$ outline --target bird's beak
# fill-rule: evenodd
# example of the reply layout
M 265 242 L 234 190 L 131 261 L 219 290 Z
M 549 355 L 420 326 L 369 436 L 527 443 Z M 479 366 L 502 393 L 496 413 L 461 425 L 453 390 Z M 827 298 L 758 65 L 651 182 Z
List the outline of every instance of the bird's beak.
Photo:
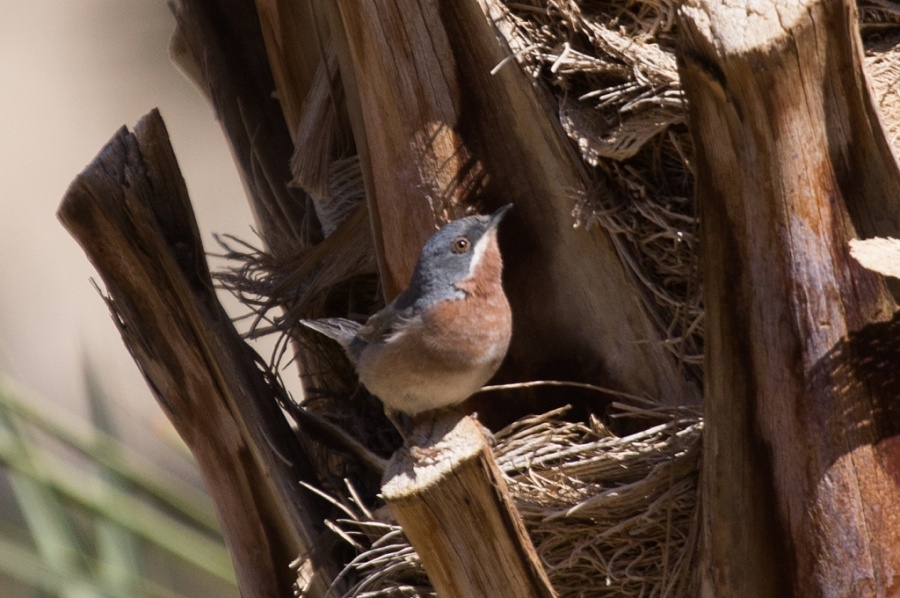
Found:
M 491 216 L 488 226 L 488 230 L 492 230 L 496 228 L 506 213 L 513 207 L 514 203 L 509 203 L 497 209 Z

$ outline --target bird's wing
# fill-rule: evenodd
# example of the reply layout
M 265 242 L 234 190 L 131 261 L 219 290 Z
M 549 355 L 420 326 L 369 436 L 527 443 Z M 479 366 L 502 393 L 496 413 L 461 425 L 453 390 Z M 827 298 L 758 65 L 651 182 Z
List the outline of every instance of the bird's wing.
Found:
M 371 316 L 364 326 L 360 327 L 356 337 L 367 344 L 383 343 L 391 337 L 399 333 L 415 319 L 413 307 L 398 309 L 392 304 Z
M 342 347 L 347 348 L 353 339 L 363 326 L 355 321 L 343 318 L 324 318 L 313 320 L 300 320 L 301 324 L 326 336 L 338 342 Z

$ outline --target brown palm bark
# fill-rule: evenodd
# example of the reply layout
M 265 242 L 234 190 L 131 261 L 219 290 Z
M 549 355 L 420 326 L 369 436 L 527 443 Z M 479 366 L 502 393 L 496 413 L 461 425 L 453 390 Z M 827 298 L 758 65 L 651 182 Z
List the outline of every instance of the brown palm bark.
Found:
M 705 424 L 703 487 L 704 531 L 704 595 L 887 596 L 900 591 L 895 573 L 900 565 L 900 456 L 896 402 L 900 396 L 895 304 L 882 277 L 863 269 L 849 254 L 849 241 L 859 235 L 900 233 L 900 175 L 877 118 L 861 68 L 861 50 L 853 2 L 820 1 L 726 4 L 699 0 L 683 6 L 682 74 L 697 155 L 697 198 L 702 229 L 706 317 Z
M 137 124 L 134 134 L 121 129 L 100 154 L 71 185 L 61 205 L 58 216 L 84 249 L 101 276 L 109 294 L 109 305 L 124 340 L 163 409 L 194 456 L 211 494 L 243 596 L 290 596 L 297 575 L 288 567 L 298 554 L 311 552 L 319 536 L 323 512 L 313 495 L 299 491 L 297 481 L 314 479 L 312 467 L 279 409 L 279 398 L 259 367 L 259 357 L 243 342 L 216 297 L 185 186 L 160 115 L 154 111 Z M 330 583 L 330 565 L 306 572 L 308 585 L 321 596 Z

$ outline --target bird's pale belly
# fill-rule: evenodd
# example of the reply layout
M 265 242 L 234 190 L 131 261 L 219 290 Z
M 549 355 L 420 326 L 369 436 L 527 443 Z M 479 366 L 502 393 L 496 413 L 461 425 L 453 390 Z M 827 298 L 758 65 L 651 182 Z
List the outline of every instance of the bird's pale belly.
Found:
M 362 379 L 363 384 L 389 407 L 411 415 L 430 410 L 448 407 L 461 402 L 479 390 L 495 371 L 496 367 L 482 367 L 474 370 L 426 374 L 422 371 L 395 369 L 391 375 L 370 376 Z
M 376 351 L 365 350 L 360 356 L 357 367 L 361 382 L 390 408 L 410 414 L 447 407 L 459 403 L 478 391 L 497 370 L 505 354 L 509 339 L 508 335 L 499 338 L 477 354 L 469 353 L 465 361 L 461 362 L 452 356 L 440 354 L 427 344 L 427 340 L 419 335 L 403 335 Z

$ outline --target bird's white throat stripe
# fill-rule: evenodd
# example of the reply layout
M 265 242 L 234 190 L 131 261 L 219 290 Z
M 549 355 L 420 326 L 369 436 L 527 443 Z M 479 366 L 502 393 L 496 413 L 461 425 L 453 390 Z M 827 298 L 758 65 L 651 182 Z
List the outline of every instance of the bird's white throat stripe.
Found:
M 496 233 L 493 229 L 482 236 L 476 244 L 473 250 L 473 254 L 469 266 L 467 278 L 471 278 L 482 259 L 491 236 Z

